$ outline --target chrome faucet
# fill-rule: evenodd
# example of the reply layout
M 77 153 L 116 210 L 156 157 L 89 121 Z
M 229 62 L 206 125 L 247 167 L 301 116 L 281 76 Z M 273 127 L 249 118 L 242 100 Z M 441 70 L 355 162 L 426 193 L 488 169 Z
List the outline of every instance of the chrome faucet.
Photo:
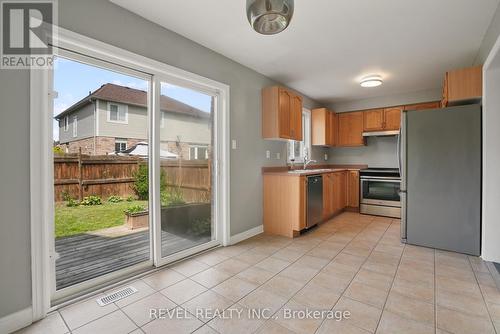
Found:
M 310 159 L 309 160 L 308 151 L 305 147 L 304 152 L 304 161 L 303 168 L 304 170 L 308 168 L 307 167 L 310 163 L 314 162 L 314 163 L 318 161 Z

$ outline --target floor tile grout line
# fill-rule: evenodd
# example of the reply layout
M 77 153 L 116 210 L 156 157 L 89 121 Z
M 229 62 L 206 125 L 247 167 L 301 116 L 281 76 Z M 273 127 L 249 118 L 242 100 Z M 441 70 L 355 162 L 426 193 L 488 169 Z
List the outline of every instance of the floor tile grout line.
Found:
M 278 272 L 256 288 L 251 291 L 237 301 L 232 304 L 231 306 L 232 306 L 238 303 L 247 296 L 251 293 L 260 288 L 265 284 L 285 270 L 306 255 L 315 247 L 314 247 L 310 249 L 305 253 L 294 261 Z M 326 266 L 333 261 L 333 259 L 351 242 L 349 241 L 334 258 L 333 258 L 318 271 L 318 273 L 305 283 L 303 287 L 294 294 L 287 301 L 284 305 L 287 303 L 299 292 L 315 277 L 316 277 L 319 272 Z M 287 245 L 280 248 L 276 251 L 270 254 L 266 259 L 271 257 L 278 252 L 293 243 L 293 240 L 285 244 Z M 281 308 L 281 306 L 278 310 L 271 315 L 270 319 L 274 317 L 274 316 Z M 265 321 L 261 326 L 260 326 L 255 330 L 257 331 L 265 325 Z M 356 236 L 364 230 L 364 227 L 363 229 L 359 231 L 356 235 Z M 213 320 L 213 318 L 206 322 L 206 324 L 207 324 Z M 330 236 L 333 236 L 336 232 L 336 231 L 330 234 Z M 258 262 L 261 262 L 265 260 L 265 259 L 262 260 Z M 329 239 L 322 239 L 324 241 Z M 209 324 L 208 327 L 212 328 Z M 317 244 L 319 245 L 321 242 Z M 255 263 L 254 265 L 251 266 L 255 266 Z M 353 239 L 355 238 L 354 236 Z
M 373 222 L 373 218 L 372 221 L 366 225 L 348 242 L 347 242 L 341 250 L 326 264 L 310 279 L 304 284 L 304 286 L 295 293 L 275 312 L 271 315 L 270 319 L 274 319 L 275 314 L 280 311 L 282 307 L 291 301 L 296 294 L 303 290 L 305 286 L 315 278 L 321 271 L 324 268 L 334 261 L 334 260 L 352 241 L 353 240 Z M 255 333 L 265 325 L 265 321 L 264 324 L 263 324 L 256 329 L 257 330 L 252 333 Z M 311 249 L 309 251 L 295 261 L 290 264 L 291 265 L 307 254 Z M 283 327 L 294 332 L 296 332 L 287 327 L 280 324 Z M 323 320 L 318 327 L 315 332 L 320 328 L 324 320 Z M 336 303 L 329 309 L 332 310 L 336 304 Z M 342 297 L 343 291 L 340 295 L 339 299 Z M 333 236 L 337 231 L 336 231 L 330 235 Z M 353 280 L 351 279 L 350 283 Z M 343 290 L 347 289 L 347 287 Z M 324 239 L 327 240 L 329 239 Z M 287 268 L 283 269 L 284 270 Z
M 437 276 L 436 268 L 437 270 L 436 266 L 437 258 L 436 259 L 437 253 L 436 255 L 435 249 L 433 253 L 434 263 L 434 292 L 433 296 L 434 306 L 434 330 L 435 334 L 437 334 L 437 328 L 438 324 L 437 319 L 438 321 L 437 310 L 437 283 L 436 274 Z
M 378 244 L 385 234 L 390 227 L 391 223 L 386 228 L 382 234 L 378 239 L 377 242 L 370 252 L 366 258 L 355 273 L 352 278 L 343 290 L 339 298 L 330 310 L 333 310 L 343 296 L 344 297 L 353 300 L 355 299 L 353 299 L 346 296 L 344 296 L 345 292 L 351 284 L 361 269 L 364 264 L 366 263 Z M 359 233 L 354 236 L 351 240 L 344 248 L 346 247 L 358 236 L 372 224 L 374 223 L 375 218 L 373 218 Z M 323 325 L 325 321 L 325 319 L 323 319 L 318 327 L 315 331 L 316 334 Z M 353 325 L 354 327 L 359 328 L 358 326 Z M 355 300 L 357 302 L 359 302 L 360 301 Z
M 380 324 L 383 314 L 384 313 L 386 304 L 390 294 L 393 288 L 396 277 L 399 270 L 399 266 L 400 266 L 403 255 L 406 248 L 406 244 L 405 244 L 401 253 L 399 257 L 398 263 L 396 267 L 396 272 L 395 270 L 394 275 L 391 282 L 391 286 L 388 292 L 381 310 L 382 310 L 376 326 L 374 332 L 374 334 L 377 330 Z M 391 226 L 390 225 L 384 234 L 384 236 L 387 231 Z M 391 223 L 392 226 L 395 223 Z
M 493 328 L 494 332 L 498 334 L 498 332 L 495 326 L 495 324 L 491 315 L 491 313 L 487 302 L 480 284 L 475 271 L 473 270 L 472 270 L 476 283 L 478 286 L 481 293 L 481 295 L 487 311 L 489 319 Z M 472 269 L 473 269 L 473 267 L 470 259 L 467 255 L 467 258 L 468 262 Z

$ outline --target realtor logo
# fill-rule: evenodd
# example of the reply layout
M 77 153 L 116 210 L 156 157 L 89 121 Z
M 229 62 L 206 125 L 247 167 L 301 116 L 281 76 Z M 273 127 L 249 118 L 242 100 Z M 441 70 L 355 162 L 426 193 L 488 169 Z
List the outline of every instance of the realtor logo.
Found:
M 33 0 L 31 1 L 1 1 L 1 18 L 2 22 L 1 27 L 2 31 L 1 36 L 1 68 L 5 69 L 40 68 L 49 68 L 53 65 L 52 39 L 54 35 L 56 2 L 48 0 L 42 1 Z

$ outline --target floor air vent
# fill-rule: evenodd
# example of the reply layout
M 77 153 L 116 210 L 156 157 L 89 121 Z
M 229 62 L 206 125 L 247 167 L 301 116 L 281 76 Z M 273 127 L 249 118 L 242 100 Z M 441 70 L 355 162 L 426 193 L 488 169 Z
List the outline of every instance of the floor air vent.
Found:
M 97 299 L 97 303 L 101 306 L 105 306 L 129 296 L 137 292 L 138 292 L 138 290 L 132 286 L 129 286 L 122 289 L 116 291 L 110 294 Z

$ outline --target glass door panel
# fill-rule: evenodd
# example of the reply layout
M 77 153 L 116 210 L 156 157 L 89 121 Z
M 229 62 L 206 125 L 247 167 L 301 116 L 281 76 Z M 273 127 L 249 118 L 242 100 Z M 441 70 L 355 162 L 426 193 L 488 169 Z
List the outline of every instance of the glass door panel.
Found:
M 75 287 L 72 291 L 77 292 L 76 286 L 87 283 L 86 288 L 92 288 L 90 282 L 141 264 L 152 264 L 149 219 L 148 139 L 150 78 L 138 75 L 117 66 L 75 55 L 67 58 L 58 57 L 55 64 L 53 83 L 57 96 L 54 100 L 53 146 L 54 158 L 54 251 L 55 291 Z
M 213 191 L 214 131 L 215 97 L 196 90 L 162 82 L 160 89 L 160 127 L 159 132 L 160 188 L 161 252 L 162 258 L 206 244 L 215 239 L 214 200 Z

